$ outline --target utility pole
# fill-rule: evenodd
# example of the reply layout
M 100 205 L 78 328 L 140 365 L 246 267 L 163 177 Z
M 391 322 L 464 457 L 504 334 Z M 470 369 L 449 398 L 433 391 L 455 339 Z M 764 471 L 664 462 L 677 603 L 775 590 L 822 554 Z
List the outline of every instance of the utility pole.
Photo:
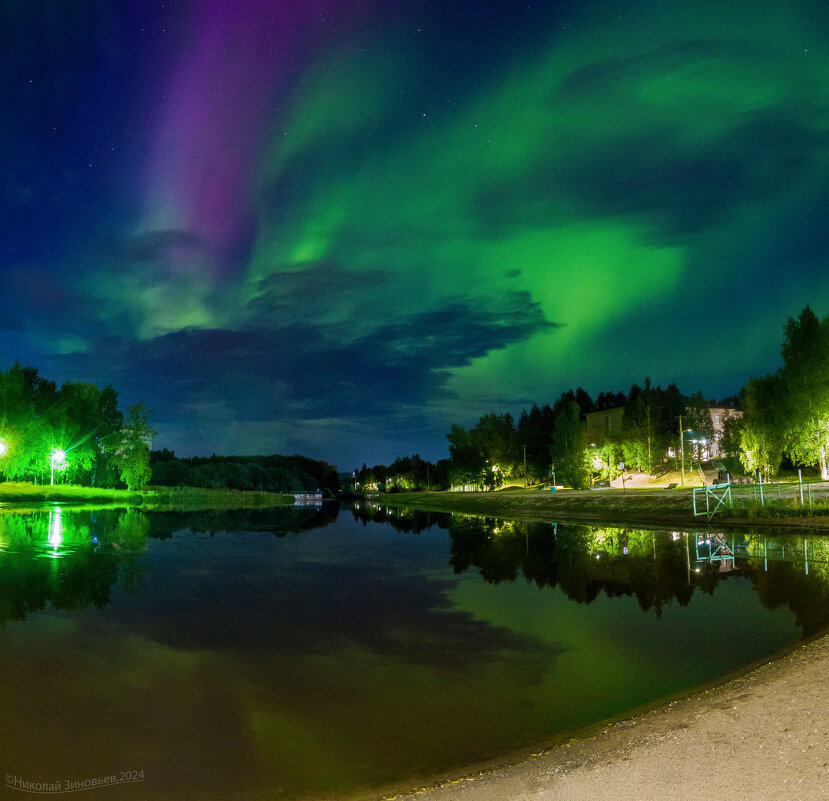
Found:
M 684 454 L 684 435 L 682 421 L 682 417 L 683 416 L 679 415 L 679 425 L 680 447 L 681 469 L 682 482 L 682 486 L 686 485 L 685 484 L 685 477 Z
M 528 484 L 527 472 L 526 455 L 526 444 L 524 444 L 523 449 L 524 470 L 525 480 L 525 488 L 527 488 Z

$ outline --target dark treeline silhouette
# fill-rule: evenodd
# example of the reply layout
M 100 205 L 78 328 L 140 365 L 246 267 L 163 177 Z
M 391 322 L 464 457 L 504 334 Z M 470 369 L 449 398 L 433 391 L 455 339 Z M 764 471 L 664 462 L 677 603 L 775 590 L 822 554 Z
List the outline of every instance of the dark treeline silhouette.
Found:
M 335 466 L 299 455 L 285 456 L 280 455 L 258 456 L 222 456 L 178 458 L 169 449 L 151 452 L 152 484 L 164 486 L 189 486 L 203 488 L 221 488 L 275 492 L 284 492 L 323 489 L 335 494 L 339 492 L 339 480 Z
M 444 459 L 434 463 L 422 459 L 418 454 L 398 458 L 388 465 L 379 464 L 369 468 L 365 463 L 353 471 L 350 490 L 357 493 L 382 491 L 391 492 L 447 489 L 449 485 L 449 460 Z

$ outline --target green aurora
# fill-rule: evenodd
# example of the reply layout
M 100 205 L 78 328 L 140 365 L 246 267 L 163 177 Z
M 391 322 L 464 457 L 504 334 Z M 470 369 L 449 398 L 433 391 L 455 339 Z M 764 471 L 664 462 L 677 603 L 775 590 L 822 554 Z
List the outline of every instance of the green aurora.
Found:
M 173 106 L 189 69 L 184 48 L 208 23 L 181 19 L 156 72 L 144 64 L 138 74 L 171 97 L 132 164 L 142 208 L 124 210 L 105 249 L 98 238 L 56 242 L 35 274 L 64 268 L 63 287 L 87 312 L 84 325 L 63 309 L 47 311 L 41 295 L 17 289 L 6 302 L 24 302 L 33 314 L 2 346 L 5 358 L 39 359 L 82 379 L 110 382 L 154 407 L 162 442 L 180 453 L 302 451 L 348 466 L 417 451 L 430 458 L 442 456 L 450 423 L 466 424 L 489 410 L 516 412 L 579 384 L 591 392 L 625 389 L 643 378 L 716 397 L 736 393 L 749 377 L 776 368 L 782 324 L 809 302 L 821 316 L 829 293 L 826 238 L 829 14 L 822 3 L 730 5 L 712 2 L 606 3 L 533 10 L 496 2 L 488 12 L 421 2 L 402 12 L 362 4 L 346 24 L 308 37 L 292 64 L 261 75 L 263 109 L 241 116 L 238 141 L 222 137 L 235 108 L 230 90 L 256 79 L 262 63 L 248 56 L 219 88 L 186 84 L 188 105 Z M 205 98 L 226 100 L 227 106 L 198 118 L 206 139 L 177 154 L 175 131 L 191 130 L 180 121 Z M 169 185 L 143 168 L 178 157 Z M 223 158 L 239 171 L 221 185 Z

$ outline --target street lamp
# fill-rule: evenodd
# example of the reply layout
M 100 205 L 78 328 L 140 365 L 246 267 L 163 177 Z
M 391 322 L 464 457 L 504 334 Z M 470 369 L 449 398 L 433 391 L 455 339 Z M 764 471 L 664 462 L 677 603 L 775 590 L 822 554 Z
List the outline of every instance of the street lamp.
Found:
M 66 454 L 61 448 L 56 448 L 51 451 L 50 458 L 51 473 L 50 474 L 50 485 L 54 485 L 54 474 L 56 465 L 60 471 L 62 469 L 66 466 Z
M 679 422 L 680 444 L 681 471 L 682 485 L 683 487 L 685 484 L 685 474 L 684 451 L 684 434 L 693 430 L 691 429 L 684 430 L 682 426 L 682 417 L 680 414 L 678 417 Z

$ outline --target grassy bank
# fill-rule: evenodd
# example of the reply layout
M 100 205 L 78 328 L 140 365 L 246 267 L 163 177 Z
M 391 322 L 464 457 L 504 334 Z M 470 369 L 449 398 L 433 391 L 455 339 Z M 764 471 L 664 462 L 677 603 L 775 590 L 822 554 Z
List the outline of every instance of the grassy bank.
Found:
M 5 482 L 0 485 L 0 503 L 7 504 L 31 504 L 47 502 L 62 503 L 105 504 L 140 505 L 144 503 L 146 493 L 91 487 L 83 487 L 71 485 L 35 485 L 29 482 Z
M 511 519 L 554 521 L 567 519 L 591 521 L 614 521 L 633 525 L 688 526 L 708 525 L 707 517 L 694 517 L 692 510 L 692 489 L 648 489 L 558 490 L 554 492 L 511 488 L 495 492 L 433 492 L 380 494 L 376 500 L 392 506 L 426 510 L 458 512 Z M 760 517 L 716 516 L 713 522 L 719 525 L 754 525 L 761 524 L 829 529 L 829 517 L 808 516 L 807 511 L 792 506 L 785 515 L 779 511 L 776 516 Z
M 123 490 L 67 485 L 36 485 L 26 482 L 5 482 L 0 485 L 0 504 L 30 505 L 41 503 L 136 506 L 151 509 L 211 509 L 260 508 L 293 505 L 293 497 L 278 493 L 258 492 L 245 492 L 237 490 L 182 487 L 151 487 L 139 492 Z

